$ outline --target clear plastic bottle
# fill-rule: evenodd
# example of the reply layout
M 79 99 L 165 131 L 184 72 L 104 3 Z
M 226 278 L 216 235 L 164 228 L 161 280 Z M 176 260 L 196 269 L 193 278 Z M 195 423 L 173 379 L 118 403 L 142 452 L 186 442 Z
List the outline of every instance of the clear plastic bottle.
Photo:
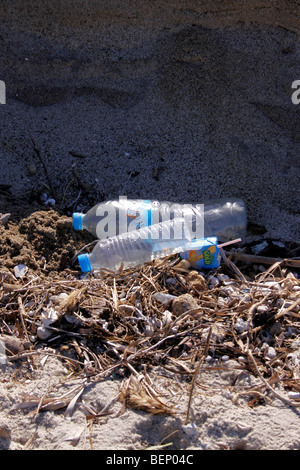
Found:
M 78 260 L 82 271 L 87 272 L 94 270 L 104 269 L 112 271 L 116 271 L 123 265 L 124 269 L 130 267 L 137 266 L 149 261 L 185 251 L 186 247 L 192 242 L 192 238 L 188 229 L 184 224 L 184 218 L 176 218 L 171 220 L 145 227 L 139 230 L 120 234 L 120 235 L 98 241 L 91 253 L 79 255 Z
M 193 238 L 217 237 L 219 241 L 224 242 L 238 238 L 244 239 L 246 232 L 246 208 L 242 199 L 221 199 L 209 201 L 203 204 L 179 204 L 167 201 L 133 200 L 122 196 L 118 199 L 97 204 L 86 213 L 73 213 L 73 227 L 76 231 L 85 229 L 99 239 L 107 238 L 165 221 L 175 217 L 183 217 Z

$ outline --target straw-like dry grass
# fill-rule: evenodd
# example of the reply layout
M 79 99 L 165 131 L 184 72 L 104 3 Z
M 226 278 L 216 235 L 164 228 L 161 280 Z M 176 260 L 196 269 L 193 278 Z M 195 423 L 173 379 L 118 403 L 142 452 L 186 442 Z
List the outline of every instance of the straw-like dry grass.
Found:
M 1 272 L 2 279 L 0 293 L 0 330 L 8 361 L 26 362 L 34 369 L 36 357 L 41 354 L 54 355 L 67 363 L 73 375 L 82 378 L 82 383 L 63 396 L 25 397 L 20 407 L 31 405 L 40 410 L 66 408 L 67 414 L 80 398 L 87 381 L 101 380 L 114 373 L 123 377 L 123 384 L 118 399 L 126 406 L 156 414 L 172 413 L 176 412 L 155 389 L 148 376 L 148 371 L 157 366 L 186 378 L 186 391 L 189 397 L 186 418 L 188 422 L 193 395 L 198 387 L 201 371 L 223 366 L 221 358 L 226 355 L 235 360 L 241 371 L 246 370 L 260 379 L 260 386 L 239 392 L 239 396 L 249 396 L 249 405 L 254 406 L 275 396 L 292 406 L 300 406 L 300 400 L 291 400 L 274 387 L 280 383 L 283 391 L 300 392 L 300 282 L 286 262 L 277 260 L 265 271 L 255 276 L 249 276 L 249 264 L 240 269 L 237 262 L 222 250 L 222 265 L 217 271 L 201 274 L 176 257 L 153 262 L 115 274 L 104 272 L 80 278 L 77 272 L 65 272 L 49 277 L 28 272 L 25 278 L 18 281 L 6 271 Z M 216 359 L 213 367 L 205 360 L 208 355 Z M 40 327 L 48 334 L 44 339 L 39 338 Z M 165 303 L 157 299 L 157 293 L 164 294 Z M 212 273 L 215 278 L 220 275 L 217 283 L 211 284 Z M 90 409 L 89 417 L 97 416 Z

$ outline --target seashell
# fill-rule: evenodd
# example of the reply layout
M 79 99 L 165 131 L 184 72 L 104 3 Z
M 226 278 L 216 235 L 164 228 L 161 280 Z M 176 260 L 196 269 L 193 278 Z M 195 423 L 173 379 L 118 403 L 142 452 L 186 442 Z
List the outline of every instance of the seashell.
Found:
M 48 307 L 42 312 L 41 317 L 41 318 L 43 325 L 48 326 L 55 322 L 58 318 L 58 314 L 56 310 L 52 307 Z
M 27 272 L 28 271 L 28 267 L 22 264 L 20 264 L 14 267 L 14 274 L 16 278 L 23 278 Z
M 166 309 L 163 313 L 162 320 L 162 326 L 165 326 L 169 324 L 170 322 L 171 324 L 172 318 L 172 312 L 171 312 L 167 310 Z

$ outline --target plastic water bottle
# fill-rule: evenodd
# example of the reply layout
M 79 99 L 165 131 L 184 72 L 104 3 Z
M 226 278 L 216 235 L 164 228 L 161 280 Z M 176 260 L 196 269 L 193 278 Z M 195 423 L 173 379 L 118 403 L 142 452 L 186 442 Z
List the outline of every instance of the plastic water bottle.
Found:
M 86 230 L 99 239 L 107 238 L 121 234 L 166 221 L 176 217 L 183 217 L 193 238 L 200 238 L 217 237 L 219 241 L 225 242 L 237 238 L 243 239 L 246 233 L 247 216 L 244 202 L 240 199 L 225 199 L 213 200 L 203 204 L 179 204 L 167 201 L 133 200 L 122 196 L 117 200 L 113 200 L 97 204 L 85 214 L 77 212 L 73 214 L 73 229 L 78 230 Z
M 185 251 L 186 247 L 192 242 L 192 237 L 182 218 L 176 218 L 171 220 L 145 227 L 139 230 L 120 234 L 120 235 L 98 241 L 91 253 L 79 255 L 78 259 L 82 272 L 88 272 L 94 270 L 104 269 L 112 271 L 117 271 L 122 265 L 125 270 L 125 268 L 137 266 L 149 261 Z

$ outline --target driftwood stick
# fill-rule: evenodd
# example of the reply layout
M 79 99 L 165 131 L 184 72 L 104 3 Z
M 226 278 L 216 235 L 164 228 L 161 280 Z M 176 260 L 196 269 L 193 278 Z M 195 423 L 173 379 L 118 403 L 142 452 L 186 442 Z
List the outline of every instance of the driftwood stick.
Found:
M 276 263 L 280 263 L 282 265 L 290 267 L 300 267 L 300 259 L 294 258 L 283 258 L 285 259 L 271 257 L 261 256 L 237 252 L 225 252 L 228 257 L 235 260 L 247 262 L 263 264 L 272 265 Z

